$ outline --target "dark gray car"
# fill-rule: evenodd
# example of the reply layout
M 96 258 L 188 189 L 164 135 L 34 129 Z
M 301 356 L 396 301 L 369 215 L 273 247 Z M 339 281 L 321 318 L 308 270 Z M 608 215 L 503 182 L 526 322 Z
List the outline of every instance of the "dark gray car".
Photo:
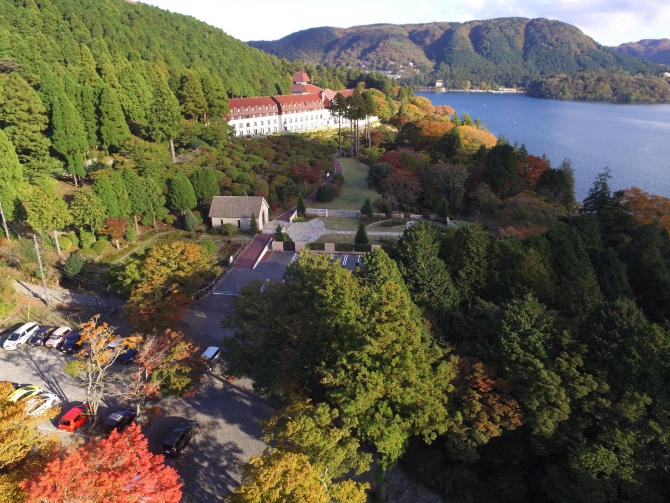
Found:
M 199 424 L 195 421 L 187 421 L 183 422 L 169 434 L 163 443 L 162 450 L 163 454 L 169 456 L 176 456 L 180 454 L 188 444 L 198 430 Z

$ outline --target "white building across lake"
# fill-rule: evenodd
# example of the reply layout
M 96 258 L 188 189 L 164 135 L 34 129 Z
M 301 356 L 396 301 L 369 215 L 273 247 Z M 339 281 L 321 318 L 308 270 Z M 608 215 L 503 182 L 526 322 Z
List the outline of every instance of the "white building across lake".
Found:
M 331 116 L 327 107 L 338 92 L 347 97 L 354 93 L 353 89 L 338 91 L 323 89 L 311 84 L 309 76 L 303 72 L 298 72 L 293 77 L 292 94 L 269 97 L 237 98 L 230 99 L 229 105 L 230 113 L 226 115 L 227 122 L 235 128 L 238 136 L 268 135 L 273 133 L 302 131 L 324 127 L 337 125 L 337 119 Z M 344 119 L 341 124 L 349 123 Z M 374 116 L 371 120 L 378 119 Z

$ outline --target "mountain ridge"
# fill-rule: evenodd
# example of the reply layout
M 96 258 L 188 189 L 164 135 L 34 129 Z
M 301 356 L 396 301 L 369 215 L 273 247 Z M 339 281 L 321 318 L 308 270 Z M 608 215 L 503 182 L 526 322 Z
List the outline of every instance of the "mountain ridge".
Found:
M 643 39 L 636 42 L 629 42 L 610 48 L 613 50 L 623 54 L 643 59 L 662 64 L 670 65 L 670 39 L 666 38 L 660 39 Z
M 614 51 L 599 44 L 572 25 L 550 19 L 513 17 L 463 22 L 441 22 L 399 25 L 387 24 L 364 25 L 347 28 L 326 27 L 314 28 L 293 33 L 276 41 L 249 41 L 249 45 L 283 58 L 301 60 L 311 64 L 325 64 L 347 66 L 363 66 L 373 70 L 403 71 L 408 81 L 416 85 L 424 85 L 437 78 L 443 79 L 448 87 L 460 87 L 485 83 L 489 85 L 525 86 L 535 80 L 558 74 L 607 70 L 624 70 L 634 74 L 640 72 L 658 75 L 663 69 L 660 65 Z

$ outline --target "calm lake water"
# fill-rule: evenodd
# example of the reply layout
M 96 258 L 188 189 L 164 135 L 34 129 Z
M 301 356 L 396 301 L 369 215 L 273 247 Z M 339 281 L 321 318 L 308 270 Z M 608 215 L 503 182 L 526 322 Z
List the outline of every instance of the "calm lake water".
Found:
M 436 105 L 448 105 L 456 109 L 460 116 L 467 111 L 475 120 L 478 116 L 495 136 L 502 134 L 511 142 L 525 143 L 529 153 L 540 156 L 545 153 L 555 168 L 567 157 L 571 160 L 575 172 L 577 197 L 580 201 L 586 196 L 597 174 L 607 166 L 611 169 L 610 187 L 614 190 L 635 187 L 670 198 L 670 104 L 614 104 L 564 101 L 530 98 L 523 95 L 500 95 L 485 93 L 449 92 L 445 93 L 419 92 L 415 94 L 427 97 Z

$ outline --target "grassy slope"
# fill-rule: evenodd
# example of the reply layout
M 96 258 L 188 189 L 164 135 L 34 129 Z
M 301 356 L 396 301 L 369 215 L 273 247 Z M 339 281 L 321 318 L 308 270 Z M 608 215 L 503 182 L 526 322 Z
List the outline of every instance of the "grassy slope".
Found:
M 368 197 L 373 203 L 379 196 L 375 191 L 368 189 L 365 179 L 366 178 L 368 169 L 366 165 L 354 159 L 345 158 L 340 160 L 342 166 L 345 182 L 341 189 L 339 196 L 329 203 L 324 203 L 316 201 L 311 205 L 315 208 L 321 208 L 337 210 L 359 210 L 362 206 Z

